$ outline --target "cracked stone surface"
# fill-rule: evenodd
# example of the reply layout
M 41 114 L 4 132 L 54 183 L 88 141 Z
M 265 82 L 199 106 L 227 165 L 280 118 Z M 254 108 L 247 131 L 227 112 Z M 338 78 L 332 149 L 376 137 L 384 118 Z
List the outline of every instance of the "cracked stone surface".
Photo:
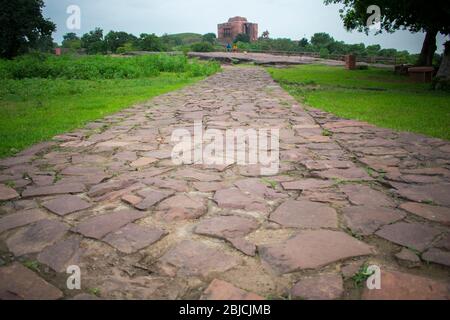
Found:
M 215 279 L 211 283 L 208 287 L 203 293 L 201 300 L 213 300 L 217 301 L 234 300 L 263 300 L 264 298 L 254 293 L 248 292 L 236 287 L 229 283 L 221 280 Z
M 272 245 L 264 245 L 257 248 L 261 258 L 270 268 L 279 273 L 291 273 L 299 270 L 320 268 L 334 262 L 348 258 L 372 254 L 371 247 L 364 243 L 353 238 L 342 232 L 326 230 L 317 230 L 313 231 L 304 231 L 284 242 Z
M 56 137 L 52 141 L 38 144 L 0 162 L 0 299 L 72 299 L 65 286 L 65 268 L 72 263 L 79 265 L 83 276 L 83 288 L 99 288 L 99 299 L 232 299 L 285 298 L 290 291 L 296 298 L 329 299 L 363 298 L 368 299 L 448 299 L 450 236 L 450 142 L 406 132 L 398 132 L 357 121 L 344 119 L 314 108 L 306 109 L 279 86 L 263 68 L 225 66 L 223 71 L 188 87 L 159 96 Z M 202 120 L 204 129 L 280 129 L 280 170 L 273 174 L 262 174 L 262 165 L 212 164 L 193 163 L 176 166 L 172 161 L 172 131 L 181 128 L 193 132 L 194 120 Z M 356 291 L 350 283 L 362 264 L 374 262 L 382 268 L 383 289 L 366 292 Z M 36 273 L 22 265 L 26 260 L 40 262 L 40 272 Z M 75 295 L 80 298 L 93 298 L 85 289 Z
M 343 295 L 344 291 L 343 284 L 343 280 L 340 275 L 328 274 L 312 277 L 303 279 L 296 283 L 292 289 L 291 294 L 293 298 L 298 298 L 310 300 L 334 300 L 338 299 Z
M 163 273 L 172 276 L 207 276 L 212 273 L 219 273 L 224 272 L 238 265 L 239 260 L 227 254 L 221 252 L 205 244 L 195 241 L 187 240 L 178 244 L 171 249 L 158 260 L 159 266 Z
M 131 223 L 120 229 L 114 232 L 107 235 L 103 240 L 112 246 L 124 253 L 130 254 L 149 246 L 159 240 L 166 235 L 166 232 L 160 229 L 141 226 L 136 224 Z
M 80 247 L 81 239 L 77 237 L 72 237 L 68 239 L 63 240 L 45 248 L 38 256 L 38 261 L 43 264 L 47 265 L 57 272 L 66 272 L 68 266 L 75 265 L 79 265 L 80 257 L 82 253 L 82 249 Z
M 62 216 L 86 209 L 92 206 L 91 204 L 84 200 L 76 196 L 64 195 L 44 203 L 41 205 L 46 208 L 52 212 Z
M 315 202 L 305 201 L 298 201 L 288 200 L 278 207 L 270 216 L 270 220 L 279 224 L 285 227 L 302 228 L 337 228 L 338 224 L 337 214 L 334 208 L 327 205 Z
M 146 214 L 132 210 L 121 210 L 123 211 L 114 212 L 93 217 L 83 221 L 74 228 L 73 227 L 73 231 L 81 234 L 87 237 L 96 239 L 100 239 L 109 233 L 113 232 L 124 226 L 145 216 Z
M 13 188 L 0 184 L 0 201 L 5 201 L 17 198 L 19 195 Z
M 416 223 L 397 222 L 396 224 L 388 225 L 379 230 L 376 234 L 381 237 L 385 239 L 400 245 L 420 251 L 423 251 L 430 246 L 433 240 L 442 232 L 438 230 L 428 226 Z
M 38 209 L 32 209 L 28 210 L 20 211 L 16 213 L 10 214 L 1 218 L 0 219 L 0 233 L 12 229 L 27 225 L 46 218 L 48 216 L 44 212 Z
M 0 298 L 3 300 L 55 300 L 63 297 L 63 293 L 57 288 L 47 282 L 30 270 L 18 263 L 14 263 L 11 265 L 0 268 Z
M 362 298 L 365 300 L 446 300 L 450 299 L 450 293 L 448 283 L 436 281 L 436 280 L 425 277 L 394 271 L 384 271 L 381 275 L 381 283 L 383 283 L 383 290 L 371 290 L 365 289 Z
M 343 215 L 344 221 L 348 228 L 352 230 L 353 233 L 367 236 L 372 234 L 378 230 L 382 226 L 396 222 L 403 219 L 406 215 L 406 214 L 398 210 L 383 207 L 361 206 L 351 206 L 343 209 Z
M 19 256 L 26 254 L 40 252 L 41 250 L 57 241 L 63 237 L 69 229 L 69 226 L 58 221 L 52 220 L 41 220 L 31 225 L 18 231 L 13 235 L 7 239 L 6 243 L 9 249 L 14 255 Z

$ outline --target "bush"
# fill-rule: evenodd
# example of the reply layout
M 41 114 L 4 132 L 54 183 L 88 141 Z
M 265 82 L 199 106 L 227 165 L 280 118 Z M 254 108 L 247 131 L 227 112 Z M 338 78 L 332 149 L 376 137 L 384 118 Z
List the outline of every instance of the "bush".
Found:
M 198 42 L 200 43 L 195 43 L 191 45 L 191 50 L 194 52 L 212 52 L 214 51 L 214 47 L 211 43 L 207 42 Z
M 194 76 L 209 75 L 216 72 L 221 68 L 218 64 L 213 62 L 203 63 L 196 61 L 190 62 L 184 55 L 171 56 L 164 54 L 151 55 L 132 57 L 88 56 L 81 57 L 68 55 L 59 57 L 50 55 L 28 55 L 9 61 L 4 60 L 0 61 L 0 79 L 48 78 L 79 79 L 91 80 L 89 79 L 97 79 L 142 78 L 156 76 L 161 72 L 180 73 L 187 73 Z

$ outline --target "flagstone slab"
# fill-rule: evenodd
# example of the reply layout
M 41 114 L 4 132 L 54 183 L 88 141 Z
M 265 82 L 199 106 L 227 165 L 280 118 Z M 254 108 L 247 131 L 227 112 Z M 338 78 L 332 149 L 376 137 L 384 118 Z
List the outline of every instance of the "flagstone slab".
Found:
M 446 207 L 438 206 L 433 206 L 431 205 L 412 202 L 408 202 L 401 205 L 400 204 L 400 208 L 411 213 L 426 219 L 432 221 L 438 222 L 450 226 L 450 208 Z
M 45 196 L 49 195 L 68 194 L 72 194 L 81 193 L 85 191 L 85 186 L 81 183 L 63 183 L 57 184 L 51 186 L 33 187 L 28 187 L 22 194 L 23 197 L 28 197 Z
M 334 300 L 338 299 L 342 296 L 344 292 L 343 281 L 341 276 L 337 274 L 324 274 L 302 279 L 294 285 L 294 286 L 291 290 L 291 295 L 293 298 L 311 300 Z
M 132 194 L 127 194 L 129 195 L 125 195 L 121 198 L 124 202 L 133 206 L 135 206 L 140 203 L 143 199 L 143 198 L 136 196 Z
M 19 197 L 19 194 L 12 188 L 2 184 L 0 184 L 0 201 L 5 201 L 14 199 Z
M 52 200 L 43 203 L 42 206 L 54 213 L 55 213 L 61 216 L 64 216 L 75 212 L 84 210 L 90 208 L 92 205 L 88 202 L 84 200 L 79 197 L 71 195 L 63 195 L 65 196 L 60 196 Z
M 428 262 L 431 262 L 443 265 L 449 267 L 450 267 L 450 252 L 435 248 L 431 248 L 422 255 L 422 259 Z
M 246 179 L 240 180 L 234 183 L 237 188 L 242 192 L 256 197 L 265 198 L 275 199 L 280 198 L 286 198 L 287 195 L 278 192 L 272 188 L 268 186 L 267 182 L 264 183 L 265 180 L 255 178 Z
M 362 206 L 372 206 L 376 207 L 380 206 L 393 207 L 395 206 L 395 202 L 388 196 L 381 192 L 373 189 L 368 186 L 364 185 L 356 184 L 348 184 L 340 187 L 340 190 L 346 194 L 349 200 L 353 205 Z
M 406 199 L 417 202 L 432 202 L 437 205 L 450 206 L 450 197 L 448 196 L 450 193 L 450 183 L 433 184 L 421 185 L 405 184 L 401 183 L 391 183 L 395 188 L 400 196 Z
M 254 293 L 246 291 L 235 286 L 228 282 L 217 279 L 214 279 L 203 293 L 201 299 L 202 300 L 224 301 L 229 300 L 239 301 L 252 300 L 264 300 L 264 298 Z
M 285 190 L 306 190 L 319 189 L 326 188 L 330 187 L 334 185 L 334 181 L 327 180 L 313 179 L 302 179 L 304 180 L 293 181 L 283 182 L 282 185 Z
M 225 239 L 241 237 L 245 236 L 255 230 L 259 227 L 259 223 L 254 219 L 245 217 L 237 216 L 217 216 L 201 221 L 195 228 L 195 233 L 203 235 L 206 235 Z
M 385 226 L 376 233 L 376 235 L 387 240 L 405 247 L 411 248 L 417 250 L 421 252 L 430 246 L 435 238 L 442 232 L 434 228 L 421 224 L 417 223 L 397 222 L 397 223 L 390 225 Z
M 405 248 L 403 248 L 399 253 L 395 254 L 395 256 L 402 266 L 403 265 L 404 265 L 409 268 L 419 267 L 420 265 L 420 261 L 421 261 L 417 254 L 410 250 Z
M 42 210 L 36 209 L 32 209 L 28 210 L 24 210 L 4 216 L 0 218 L 0 233 L 9 230 L 27 225 L 47 218 L 47 215 Z
M 159 188 L 170 189 L 171 189 L 177 192 L 187 192 L 189 191 L 189 187 L 187 182 L 181 180 L 171 179 L 151 178 L 146 180 L 145 179 L 145 183 Z
M 222 182 L 194 182 L 193 185 L 194 188 L 201 192 L 215 192 L 222 189 L 225 189 L 230 186 L 226 183 Z
M 21 256 L 26 254 L 37 253 L 43 250 L 43 249 L 61 239 L 66 234 L 69 229 L 69 226 L 61 222 L 54 220 L 39 220 L 37 222 L 18 231 L 6 240 L 6 244 L 9 250 L 16 256 Z
M 201 221 L 195 228 L 195 233 L 197 234 L 214 237 L 226 240 L 238 250 L 249 256 L 254 256 L 256 252 L 256 246 L 244 238 L 245 236 L 259 228 L 259 223 L 252 218 L 237 216 L 218 216 Z
M 450 233 L 449 233 L 441 239 L 435 244 L 435 247 L 440 248 L 446 249 L 450 251 Z
M 70 166 L 59 172 L 63 175 L 74 176 L 86 176 L 91 175 L 104 174 L 104 170 L 100 168 L 89 166 Z
M 163 273 L 169 276 L 202 276 L 206 277 L 213 273 L 220 273 L 228 271 L 239 264 L 238 259 L 223 252 L 198 241 L 186 240 L 179 243 L 165 253 L 158 261 L 159 267 Z
M 268 210 L 266 202 L 262 199 L 253 197 L 244 193 L 237 188 L 233 187 L 228 189 L 218 190 L 214 196 L 214 200 L 220 208 L 235 209 L 244 209 L 250 211 L 260 211 L 265 212 Z
M 57 288 L 47 282 L 32 271 L 18 263 L 14 263 L 10 266 L 0 267 L 0 300 L 56 300 L 63 297 L 63 293 Z
M 97 239 L 101 239 L 109 233 L 113 232 L 124 226 L 141 218 L 145 217 L 145 213 L 134 210 L 122 210 L 120 211 L 114 212 L 95 216 L 87 219 L 78 224 L 76 227 L 72 228 L 72 231 L 82 234 L 87 237 Z
M 200 197 L 186 194 L 178 194 L 163 201 L 157 206 L 157 210 L 165 211 L 165 210 L 169 211 L 174 210 L 182 210 L 186 212 L 190 213 L 194 216 L 198 217 L 206 213 L 207 208 L 205 199 Z
M 139 168 L 147 166 L 158 161 L 157 159 L 148 157 L 142 157 L 130 163 L 130 166 L 135 168 Z
M 191 169 L 184 169 L 177 171 L 175 174 L 177 178 L 183 178 L 190 181 L 197 181 L 206 182 L 221 181 L 222 179 L 220 175 L 211 173 L 206 173 L 199 171 Z
M 131 223 L 118 230 L 107 235 L 103 240 L 120 251 L 127 254 L 131 254 L 149 246 L 158 241 L 168 233 L 160 229 L 154 227 L 150 227 L 138 225 L 133 223 Z
M 80 247 L 81 241 L 80 237 L 72 237 L 65 240 L 62 240 L 52 245 L 47 247 L 38 255 L 37 260 L 53 269 L 55 272 L 65 273 L 68 267 L 72 265 L 79 265 L 81 255 L 83 251 Z
M 123 180 L 115 181 L 110 181 L 100 184 L 94 186 L 89 190 L 88 195 L 89 196 L 95 198 L 103 196 L 114 191 L 122 190 L 127 188 L 131 186 L 136 183 L 136 179 L 127 179 Z
M 403 219 L 406 215 L 404 212 L 389 208 L 384 207 L 362 206 L 353 206 L 342 209 L 343 219 L 347 227 L 355 234 L 367 236 L 372 234 L 385 225 L 393 223 Z
M 141 196 L 145 198 L 142 201 L 135 205 L 136 208 L 140 210 L 147 210 L 163 200 L 173 195 L 175 193 L 172 191 L 163 191 L 151 189 L 152 190 L 148 189 L 149 190 L 143 190 L 137 193 Z
M 320 268 L 334 262 L 354 257 L 369 255 L 373 253 L 372 248 L 368 245 L 351 237 L 344 232 L 327 230 L 309 230 L 299 232 L 297 235 L 284 242 L 276 244 L 258 246 L 258 251 L 263 263 L 278 274 L 291 273 L 300 270 Z
M 361 298 L 364 300 L 450 300 L 450 289 L 449 284 L 444 281 L 439 281 L 424 277 L 397 271 L 391 271 L 383 270 L 381 273 L 381 279 L 382 289 L 378 290 L 370 290 L 365 288 Z
M 348 169 L 339 169 L 335 168 L 322 171 L 314 172 L 314 176 L 325 179 L 338 179 L 352 181 L 360 181 L 358 180 L 370 181 L 374 179 L 364 170 L 357 167 L 353 167 Z
M 350 168 L 355 165 L 353 163 L 349 161 L 331 160 L 305 160 L 300 163 L 303 165 L 309 170 L 316 171 L 320 171 L 334 168 L 341 169 L 346 169 Z
M 279 224 L 285 227 L 300 228 L 338 228 L 338 220 L 336 210 L 325 204 L 303 200 L 302 201 L 288 200 L 279 206 L 270 216 L 270 220 Z

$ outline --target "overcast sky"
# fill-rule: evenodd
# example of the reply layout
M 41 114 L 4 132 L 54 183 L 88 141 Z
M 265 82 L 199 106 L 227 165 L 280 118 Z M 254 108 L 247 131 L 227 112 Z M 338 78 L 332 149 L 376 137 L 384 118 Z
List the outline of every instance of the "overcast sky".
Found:
M 217 32 L 217 24 L 237 15 L 247 17 L 248 21 L 258 23 L 260 32 L 268 30 L 272 38 L 278 38 L 285 37 L 297 40 L 303 37 L 310 38 L 315 32 L 326 32 L 332 35 L 336 40 L 340 40 L 350 43 L 380 44 L 383 48 L 395 48 L 399 50 L 407 50 L 413 53 L 420 52 L 424 34 L 412 34 L 406 31 L 398 31 L 393 34 L 371 35 L 355 32 L 348 32 L 344 29 L 339 14 L 340 5 L 325 6 L 322 0 L 125 0 L 45 0 L 44 15 L 57 24 L 57 31 L 54 36 L 57 42 L 61 42 L 63 34 L 73 31 L 66 28 L 66 21 L 69 16 L 66 12 L 68 5 L 78 5 L 81 9 L 81 29 L 75 32 L 81 35 L 99 26 L 107 32 L 111 30 L 124 31 L 138 35 L 142 33 L 156 33 L 157 35 L 188 32 L 200 33 Z M 438 40 L 438 50 L 442 51 L 444 37 L 440 36 Z

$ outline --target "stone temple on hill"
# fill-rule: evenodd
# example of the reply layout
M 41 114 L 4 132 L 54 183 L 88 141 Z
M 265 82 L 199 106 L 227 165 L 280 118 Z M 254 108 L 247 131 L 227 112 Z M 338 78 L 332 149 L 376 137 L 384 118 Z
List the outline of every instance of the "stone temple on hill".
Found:
M 242 33 L 248 35 L 251 41 L 256 41 L 258 38 L 258 24 L 248 22 L 246 18 L 237 16 L 239 17 L 234 17 L 229 19 L 228 22 L 224 23 L 218 25 L 218 38 L 219 42 L 224 43 L 229 43 L 233 42 L 237 35 Z

